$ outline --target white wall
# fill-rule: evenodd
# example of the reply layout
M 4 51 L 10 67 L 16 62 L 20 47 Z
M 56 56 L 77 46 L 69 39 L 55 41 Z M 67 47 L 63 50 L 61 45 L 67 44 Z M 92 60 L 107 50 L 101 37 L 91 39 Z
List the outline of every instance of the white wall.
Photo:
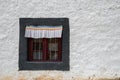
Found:
M 41 75 L 48 75 L 52 76 L 56 75 L 62 76 L 65 80 L 70 79 L 75 76 L 85 77 L 89 77 L 93 76 L 98 77 L 120 77 L 120 0 L 0 0 L 0 76 L 13 76 L 17 78 L 19 76 L 24 76 L 32 80 L 33 77 Z M 28 18 L 26 17 L 35 18 L 49 18 L 68 17 L 70 22 L 70 71 L 18 71 L 18 61 L 19 55 L 18 57 L 19 49 L 19 18 L 20 18 L 23 17 Z

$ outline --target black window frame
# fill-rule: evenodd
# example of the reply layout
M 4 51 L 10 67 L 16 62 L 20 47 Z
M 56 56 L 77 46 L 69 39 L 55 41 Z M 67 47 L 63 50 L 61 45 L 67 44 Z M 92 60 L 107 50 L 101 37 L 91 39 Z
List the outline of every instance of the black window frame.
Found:
M 67 18 L 20 18 L 19 20 L 20 28 L 19 43 L 19 70 L 63 70 L 67 71 L 70 70 L 69 61 L 70 61 L 69 58 L 69 19 Z M 31 62 L 27 60 L 27 55 L 28 57 L 27 52 L 28 54 L 27 47 L 27 38 L 24 37 L 25 31 L 25 27 L 30 25 L 33 25 L 38 26 L 36 25 L 41 25 L 56 26 L 61 25 L 63 26 L 62 39 L 62 61 L 60 62 L 33 62 L 33 61 Z

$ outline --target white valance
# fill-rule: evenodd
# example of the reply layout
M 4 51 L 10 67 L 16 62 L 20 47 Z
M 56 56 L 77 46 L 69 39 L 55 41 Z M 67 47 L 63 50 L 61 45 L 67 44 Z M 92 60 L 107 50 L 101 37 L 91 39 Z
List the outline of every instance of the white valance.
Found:
M 60 38 L 62 35 L 62 26 L 26 26 L 25 33 L 25 37 L 30 38 Z

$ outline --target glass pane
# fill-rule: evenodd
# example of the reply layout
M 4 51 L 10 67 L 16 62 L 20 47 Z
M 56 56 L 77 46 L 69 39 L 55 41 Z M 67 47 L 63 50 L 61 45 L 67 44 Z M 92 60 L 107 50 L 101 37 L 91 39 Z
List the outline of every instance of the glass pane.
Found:
M 58 58 L 58 40 L 56 38 L 53 38 L 49 39 L 49 41 L 48 47 L 50 48 L 48 48 L 49 54 L 48 52 L 49 56 L 49 60 L 57 60 Z
M 33 55 L 33 59 L 37 60 L 35 59 L 40 60 L 42 59 L 42 52 L 38 51 L 40 52 L 35 52 L 34 50 Z
M 57 60 L 58 54 L 57 52 L 53 51 L 51 51 L 49 56 L 50 58 L 50 60 Z
M 49 51 L 58 51 L 58 44 L 56 43 L 49 43 Z
M 34 39 L 33 42 L 33 50 L 42 50 L 42 39 Z
M 43 53 L 42 52 L 42 39 L 34 39 L 33 42 L 33 59 L 36 60 L 41 60 L 42 58 Z

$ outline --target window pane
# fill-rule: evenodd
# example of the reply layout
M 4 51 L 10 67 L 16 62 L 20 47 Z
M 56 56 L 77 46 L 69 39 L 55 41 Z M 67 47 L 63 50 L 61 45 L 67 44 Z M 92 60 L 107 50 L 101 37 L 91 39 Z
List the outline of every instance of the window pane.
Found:
M 33 54 L 33 59 L 37 60 L 35 59 L 40 60 L 42 59 L 42 52 L 39 51 L 37 52 L 34 51 Z
M 33 50 L 42 50 L 42 39 L 33 39 Z
M 43 55 L 42 50 L 42 39 L 34 39 L 33 42 L 33 59 L 36 60 L 41 60 Z
M 49 60 L 58 60 L 58 39 L 54 38 L 50 38 L 52 39 L 49 39 L 49 42 L 48 47 L 50 48 L 48 48 Z

